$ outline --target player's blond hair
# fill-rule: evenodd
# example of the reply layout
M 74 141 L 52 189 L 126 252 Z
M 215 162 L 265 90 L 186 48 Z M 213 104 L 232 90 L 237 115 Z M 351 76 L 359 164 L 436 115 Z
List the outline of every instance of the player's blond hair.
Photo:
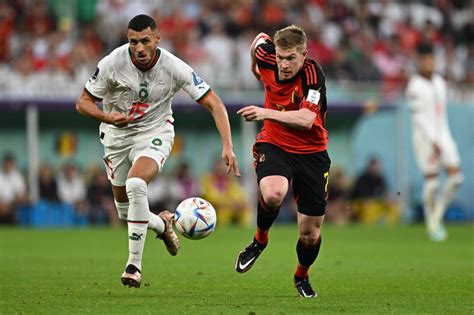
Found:
M 287 49 L 296 48 L 298 52 L 303 52 L 306 48 L 307 39 L 306 34 L 303 29 L 295 25 L 291 25 L 277 31 L 274 36 L 274 41 L 275 45 L 282 49 Z

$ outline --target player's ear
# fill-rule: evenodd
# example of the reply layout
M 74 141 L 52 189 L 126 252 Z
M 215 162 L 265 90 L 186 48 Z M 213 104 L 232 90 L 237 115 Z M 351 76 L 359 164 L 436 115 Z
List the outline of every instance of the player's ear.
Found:
M 161 34 L 160 33 L 156 31 L 156 36 L 157 44 L 160 42 L 161 38 Z
M 307 49 L 302 52 L 303 57 L 305 57 L 306 58 L 308 51 Z

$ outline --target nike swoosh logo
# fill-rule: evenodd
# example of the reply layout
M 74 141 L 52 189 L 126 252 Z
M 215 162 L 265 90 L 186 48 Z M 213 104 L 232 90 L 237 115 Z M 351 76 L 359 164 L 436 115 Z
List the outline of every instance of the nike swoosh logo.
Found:
M 241 264 L 239 261 L 238 265 L 241 270 L 243 270 L 249 266 L 255 259 L 257 257 L 254 257 L 246 263 L 245 264 Z

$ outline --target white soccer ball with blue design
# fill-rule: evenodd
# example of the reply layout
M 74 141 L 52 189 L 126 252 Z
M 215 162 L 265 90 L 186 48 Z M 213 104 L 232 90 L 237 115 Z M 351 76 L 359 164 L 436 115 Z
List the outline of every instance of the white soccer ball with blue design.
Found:
M 192 197 L 184 200 L 177 207 L 175 215 L 175 227 L 178 232 L 185 237 L 191 239 L 201 239 L 206 237 L 212 233 L 216 226 L 216 213 L 214 208 L 207 200 L 197 197 Z

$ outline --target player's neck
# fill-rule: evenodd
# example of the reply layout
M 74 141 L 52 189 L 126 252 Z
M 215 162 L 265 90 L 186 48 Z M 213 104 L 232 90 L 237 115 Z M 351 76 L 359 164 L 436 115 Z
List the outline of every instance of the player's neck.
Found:
M 139 70 L 144 72 L 149 70 L 153 67 L 154 67 L 158 60 L 160 53 L 159 49 L 157 47 L 153 52 L 153 54 L 151 58 L 151 60 L 148 64 L 144 65 L 139 64 L 131 52 L 129 50 L 131 59 L 132 62 Z
M 431 80 L 434 73 L 430 71 L 429 72 L 423 71 L 419 71 L 419 74 L 423 77 L 429 80 Z

